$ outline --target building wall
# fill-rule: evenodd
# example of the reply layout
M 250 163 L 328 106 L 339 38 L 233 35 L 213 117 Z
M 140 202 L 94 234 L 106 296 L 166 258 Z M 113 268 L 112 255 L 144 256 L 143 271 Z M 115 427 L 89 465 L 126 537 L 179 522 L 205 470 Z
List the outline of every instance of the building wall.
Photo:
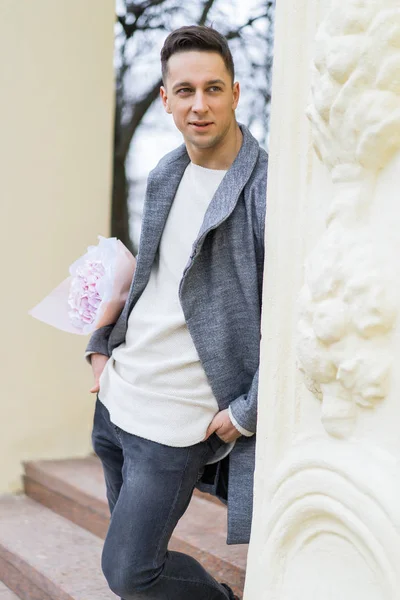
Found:
M 42 0 L 38 2 L 3 0 L 0 4 L 0 103 L 1 126 L 0 147 L 0 240 L 1 274 L 0 297 L 2 344 L 0 367 L 1 385 L 0 492 L 20 489 L 21 461 L 29 459 L 67 457 L 85 455 L 90 451 L 90 433 L 94 399 L 88 392 L 92 382 L 89 368 L 83 357 L 87 338 L 64 333 L 33 319 L 27 312 L 68 275 L 68 266 L 92 244 L 97 244 L 97 234 L 109 235 L 114 86 L 113 77 L 113 42 L 114 2 L 93 0 L 61 2 Z
M 249 552 L 245 600 L 307 600 L 311 598 L 385 600 L 398 598 L 400 586 L 400 466 L 399 407 L 400 205 L 398 201 L 400 170 L 400 9 L 398 0 L 297 0 L 295 11 L 290 0 L 277 2 L 277 14 L 267 219 L 265 281 L 259 399 L 259 411 L 253 528 Z

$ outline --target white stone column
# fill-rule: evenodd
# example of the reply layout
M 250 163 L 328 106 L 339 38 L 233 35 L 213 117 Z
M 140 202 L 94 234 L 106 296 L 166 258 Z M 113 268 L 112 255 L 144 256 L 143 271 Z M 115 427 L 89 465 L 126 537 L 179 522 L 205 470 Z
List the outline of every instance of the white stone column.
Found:
M 1 336 L 0 369 L 0 493 L 21 489 L 22 460 L 86 455 L 91 449 L 90 436 L 94 399 L 88 392 L 91 386 L 90 369 L 83 358 L 87 339 L 62 332 L 41 323 L 28 315 L 28 310 L 34 306 L 68 275 L 68 266 L 92 244 L 97 244 L 97 234 L 109 235 L 110 190 L 111 186 L 114 97 L 113 50 L 115 11 L 114 0 L 39 0 L 0 0 L 0 113 L 1 123 L 0 146 L 0 326 Z
M 400 593 L 400 296 L 400 5 L 398 0 L 297 0 L 295 9 L 291 0 L 278 1 L 268 205 L 262 351 L 254 516 L 244 600 L 396 600 Z

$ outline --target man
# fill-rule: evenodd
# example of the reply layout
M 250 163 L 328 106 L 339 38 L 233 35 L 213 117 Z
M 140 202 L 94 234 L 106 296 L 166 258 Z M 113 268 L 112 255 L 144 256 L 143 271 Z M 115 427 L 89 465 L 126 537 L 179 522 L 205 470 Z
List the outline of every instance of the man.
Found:
M 168 35 L 161 53 L 163 80 L 161 101 L 185 139 L 183 145 L 162 159 L 149 177 L 137 266 L 126 305 L 116 324 L 96 331 L 86 348 L 96 381 L 91 391 L 98 394 L 94 420 L 93 447 L 102 461 L 112 516 L 102 555 L 102 568 L 111 589 L 124 599 L 179 600 L 228 600 L 236 598 L 227 584 L 217 582 L 193 557 L 166 550 L 174 528 L 188 506 L 194 487 L 213 493 L 228 503 L 228 543 L 248 543 L 250 534 L 256 421 L 267 163 L 267 156 L 247 129 L 237 123 L 235 113 L 241 91 L 235 80 L 233 61 L 225 38 L 209 27 L 184 27 Z

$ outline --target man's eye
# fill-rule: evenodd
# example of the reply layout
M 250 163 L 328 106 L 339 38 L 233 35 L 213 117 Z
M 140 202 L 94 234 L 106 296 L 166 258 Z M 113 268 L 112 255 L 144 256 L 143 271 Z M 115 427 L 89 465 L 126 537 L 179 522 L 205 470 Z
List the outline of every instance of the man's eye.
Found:
M 179 94 L 184 93 L 190 93 L 190 88 L 181 88 L 177 90 L 178 95 Z
M 212 86 L 208 89 L 211 91 L 221 91 L 221 88 L 218 86 Z

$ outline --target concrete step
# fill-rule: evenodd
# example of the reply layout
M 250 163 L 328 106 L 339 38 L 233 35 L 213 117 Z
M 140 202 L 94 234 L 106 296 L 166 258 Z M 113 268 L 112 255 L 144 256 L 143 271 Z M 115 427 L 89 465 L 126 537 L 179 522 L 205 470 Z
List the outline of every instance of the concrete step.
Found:
M 26 495 L 98 536 L 104 538 L 108 527 L 109 515 L 102 469 L 100 462 L 97 457 L 93 456 L 81 459 L 26 462 L 24 483 Z M 220 581 L 227 581 L 237 594 L 241 594 L 244 586 L 245 571 L 248 545 L 226 546 L 226 508 L 221 503 L 205 500 L 208 495 L 196 494 L 192 499 L 188 509 L 176 528 L 170 543 L 169 549 L 184 552 L 196 558 Z
M 20 496 L 0 496 L 0 580 L 22 600 L 112 600 L 117 598 L 108 588 L 101 571 L 100 562 L 102 543 L 99 538 L 23 495 Z
M 0 581 L 0 600 L 20 600 L 13 592 Z

